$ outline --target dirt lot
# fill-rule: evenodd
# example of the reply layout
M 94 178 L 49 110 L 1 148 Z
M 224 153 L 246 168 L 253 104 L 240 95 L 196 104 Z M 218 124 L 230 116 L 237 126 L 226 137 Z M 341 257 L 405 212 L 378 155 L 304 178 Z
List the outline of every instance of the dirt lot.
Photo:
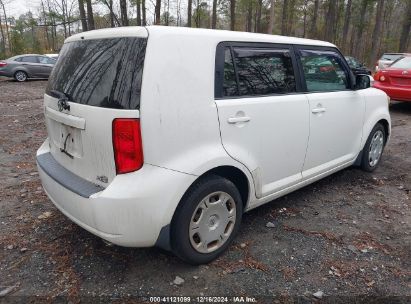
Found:
M 124 298 L 131 300 L 138 296 L 168 296 L 175 295 L 198 296 L 258 296 L 259 301 L 271 301 L 273 296 L 279 301 L 296 301 L 309 302 L 315 299 L 313 294 L 322 290 L 324 302 L 343 302 L 376 300 L 403 303 L 411 300 L 411 108 L 411 104 L 395 104 L 391 108 L 393 122 L 392 139 L 386 149 L 381 166 L 372 175 L 351 167 L 292 194 L 272 202 L 245 215 L 243 225 L 239 235 L 227 253 L 210 265 L 195 267 L 187 265 L 171 255 L 156 248 L 138 249 L 111 246 L 72 223 L 56 209 L 42 191 L 35 164 L 35 152 L 46 136 L 42 111 L 42 97 L 46 81 L 34 81 L 22 84 L 11 81 L 0 80 L 0 302 L 26 302 L 30 300 L 70 299 L 74 301 L 106 301 Z M 173 284 L 177 275 L 185 280 L 181 285 Z M 274 223 L 274 228 L 265 227 L 268 222 Z

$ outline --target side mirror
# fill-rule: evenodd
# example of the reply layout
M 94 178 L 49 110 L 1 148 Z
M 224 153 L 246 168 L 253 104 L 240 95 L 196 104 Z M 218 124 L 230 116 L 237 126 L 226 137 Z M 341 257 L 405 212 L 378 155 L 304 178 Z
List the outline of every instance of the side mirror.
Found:
M 374 79 L 369 75 L 364 74 L 360 74 L 355 76 L 355 89 L 357 90 L 366 89 L 371 87 L 374 81 Z

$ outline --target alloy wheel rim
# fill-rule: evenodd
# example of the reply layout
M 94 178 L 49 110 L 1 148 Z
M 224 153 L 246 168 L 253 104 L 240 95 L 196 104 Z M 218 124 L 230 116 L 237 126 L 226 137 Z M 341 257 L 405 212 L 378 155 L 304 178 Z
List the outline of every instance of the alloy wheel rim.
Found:
M 26 75 L 22 72 L 17 72 L 16 75 L 17 80 L 20 81 L 24 81 L 26 79 Z
M 201 200 L 195 209 L 190 221 L 189 232 L 190 243 L 195 250 L 200 253 L 210 253 L 220 248 L 224 245 L 233 232 L 236 220 L 236 213 L 237 211 L 234 199 L 227 192 L 218 191 L 208 195 Z
M 383 150 L 384 142 L 384 135 L 382 131 L 378 130 L 373 136 L 370 144 L 369 153 L 369 164 L 372 168 L 373 167 L 377 165 L 380 159 Z

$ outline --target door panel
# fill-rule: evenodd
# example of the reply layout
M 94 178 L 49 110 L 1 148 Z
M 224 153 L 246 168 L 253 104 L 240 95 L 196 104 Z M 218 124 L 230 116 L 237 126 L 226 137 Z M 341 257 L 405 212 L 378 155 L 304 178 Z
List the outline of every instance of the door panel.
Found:
M 297 182 L 301 180 L 301 175 L 307 144 L 309 132 L 308 99 L 303 95 L 278 96 L 222 100 L 216 100 L 218 109 L 223 146 L 232 157 L 247 166 L 254 176 L 260 179 L 259 186 L 261 184 L 260 195 L 264 196 Z M 245 117 L 249 121 L 230 122 L 234 117 Z
M 39 77 L 48 78 L 51 73 L 53 67 L 52 60 L 52 59 L 45 56 L 38 56 L 39 65 L 38 67 L 38 71 Z
M 306 48 L 300 47 L 297 56 L 302 68 L 303 84 L 305 88 L 309 102 L 310 128 L 310 134 L 307 151 L 302 174 L 304 179 L 309 178 L 354 160 L 359 152 L 362 136 L 362 131 L 365 108 L 365 103 L 363 98 L 357 91 L 351 90 L 351 73 L 348 65 L 337 49 L 329 48 Z
M 303 171 L 303 177 L 308 178 L 354 159 L 358 154 L 360 147 L 362 135 L 362 129 L 365 106 L 363 98 L 357 91 L 342 91 L 341 92 L 317 93 L 306 94 L 309 100 L 310 124 L 310 135 L 306 158 Z
M 288 45 L 268 45 L 264 46 L 252 44 L 224 46 L 215 62 L 221 62 L 220 71 L 217 66 L 217 84 L 219 75 L 224 75 L 220 80 L 220 87 L 221 99 L 216 100 L 219 116 L 222 144 L 230 156 L 244 164 L 251 172 L 254 179 L 257 197 L 263 197 L 299 182 L 302 178 L 301 173 L 308 141 L 309 129 L 309 106 L 307 97 L 303 94 L 296 94 L 299 84 L 298 80 L 295 76 L 296 65 L 295 56 Z

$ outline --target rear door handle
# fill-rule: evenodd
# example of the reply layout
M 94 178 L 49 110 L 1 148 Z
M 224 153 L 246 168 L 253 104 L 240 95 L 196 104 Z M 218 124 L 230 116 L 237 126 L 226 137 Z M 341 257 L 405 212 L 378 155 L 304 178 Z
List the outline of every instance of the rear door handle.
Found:
M 241 122 L 246 122 L 250 121 L 250 117 L 244 116 L 241 116 L 237 117 L 231 117 L 227 119 L 228 123 L 233 124 Z
M 320 108 L 316 108 L 312 109 L 312 113 L 316 114 L 326 112 L 326 109 L 322 107 Z

